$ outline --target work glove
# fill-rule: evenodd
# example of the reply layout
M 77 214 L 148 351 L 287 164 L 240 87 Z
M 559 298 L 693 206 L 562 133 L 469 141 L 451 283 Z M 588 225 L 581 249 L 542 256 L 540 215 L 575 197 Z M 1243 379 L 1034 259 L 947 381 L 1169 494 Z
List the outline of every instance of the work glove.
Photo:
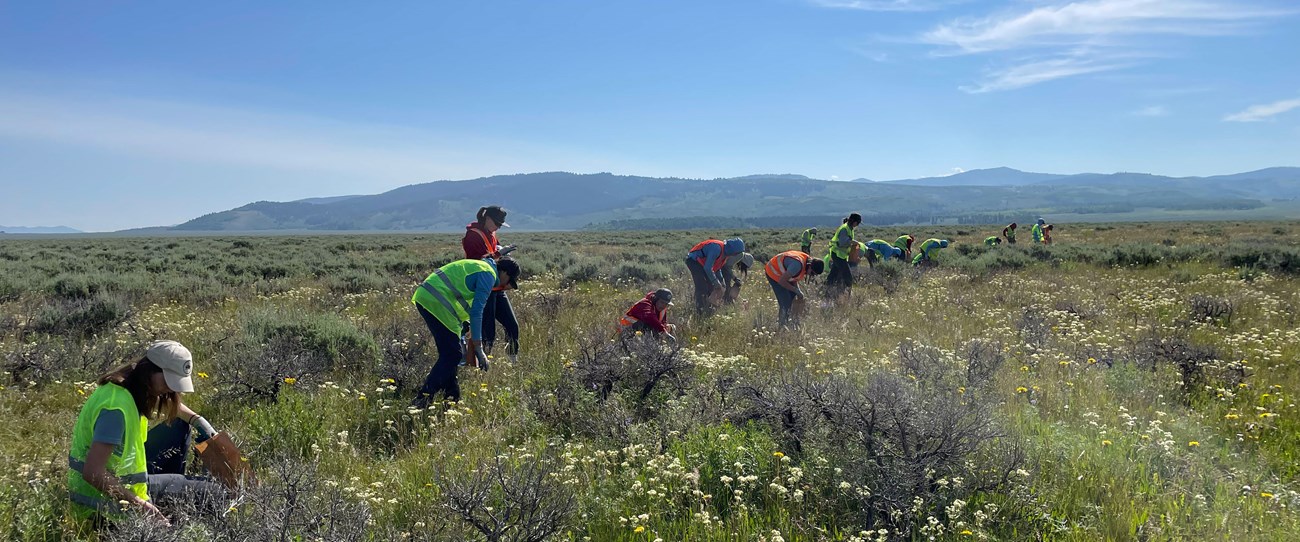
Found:
M 466 346 L 467 346 L 465 355 L 467 364 L 478 368 L 484 371 L 488 371 L 488 361 L 485 352 L 481 343 L 473 339 L 467 339 Z
M 505 256 L 517 249 L 517 245 L 509 245 L 501 248 L 498 252 L 500 256 L 504 257 Z
M 190 425 L 196 429 L 198 435 L 195 442 L 203 442 L 217 435 L 218 431 L 202 416 L 196 416 L 190 421 Z

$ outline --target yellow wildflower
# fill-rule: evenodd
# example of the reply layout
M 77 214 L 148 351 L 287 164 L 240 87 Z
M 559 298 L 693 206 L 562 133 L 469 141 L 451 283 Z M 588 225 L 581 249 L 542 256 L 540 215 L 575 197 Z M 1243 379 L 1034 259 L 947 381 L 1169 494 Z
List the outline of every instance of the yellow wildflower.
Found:
M 969 536 L 973 535 L 973 532 L 967 529 L 960 532 L 959 534 L 965 536 Z
M 1023 386 L 1020 386 L 1015 389 L 1015 392 L 1018 394 L 1026 393 L 1029 389 Z
M 1272 493 L 1266 492 L 1261 492 L 1260 495 L 1263 498 L 1272 498 L 1274 495 Z
M 1096 358 L 1090 357 L 1087 359 L 1087 363 L 1092 364 L 1096 364 L 1097 362 Z
M 297 380 L 296 378 L 292 377 L 285 377 L 283 380 L 285 384 L 292 385 L 296 384 Z
M 1102 440 L 1101 443 L 1103 447 L 1109 446 L 1112 445 L 1112 441 L 1110 440 Z
M 773 452 L 773 456 L 779 459 L 784 457 L 786 455 L 779 451 Z
M 197 375 L 201 378 L 209 378 L 210 376 L 208 373 L 204 372 L 198 372 Z
M 1191 447 L 1197 447 L 1200 445 L 1199 441 L 1194 441 L 1194 440 L 1188 442 L 1188 446 Z
M 645 527 L 643 526 L 637 526 L 634 530 L 635 533 L 641 533 L 645 531 Z

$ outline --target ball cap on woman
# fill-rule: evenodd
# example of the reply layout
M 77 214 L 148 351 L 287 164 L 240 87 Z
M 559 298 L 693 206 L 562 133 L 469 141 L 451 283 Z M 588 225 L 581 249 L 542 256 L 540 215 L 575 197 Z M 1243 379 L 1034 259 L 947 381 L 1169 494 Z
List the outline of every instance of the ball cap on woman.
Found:
M 170 389 L 176 392 L 189 393 L 194 391 L 191 377 L 192 365 L 192 355 L 190 351 L 178 342 L 169 340 L 155 341 L 147 348 L 146 357 L 163 371 L 165 381 Z

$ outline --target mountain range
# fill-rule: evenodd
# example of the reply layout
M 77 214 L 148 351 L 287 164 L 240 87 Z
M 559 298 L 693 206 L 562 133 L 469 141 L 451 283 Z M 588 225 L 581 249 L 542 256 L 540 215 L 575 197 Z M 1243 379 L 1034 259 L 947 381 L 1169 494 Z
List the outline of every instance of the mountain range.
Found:
M 0 226 L 0 233 L 7 234 L 72 234 L 83 233 L 79 230 L 64 226 L 38 226 L 34 227 L 14 226 Z
M 288 202 L 260 201 L 226 211 L 205 215 L 170 228 L 177 231 L 355 230 L 448 231 L 462 229 L 481 205 L 495 203 L 508 208 L 510 224 L 517 229 L 546 230 L 589 228 L 791 227 L 807 223 L 834 223 L 849 212 L 858 210 L 868 224 L 941 223 L 990 223 L 1048 214 L 1075 221 L 1220 218 L 1300 218 L 1300 167 L 1279 167 L 1231 175 L 1175 178 L 1140 173 L 1086 174 L 1071 175 L 1027 172 L 1006 168 L 974 170 L 943 177 L 882 181 L 831 181 L 790 174 L 753 175 L 709 180 L 552 172 L 494 176 L 462 181 L 437 181 L 405 186 L 379 194 L 321 197 Z

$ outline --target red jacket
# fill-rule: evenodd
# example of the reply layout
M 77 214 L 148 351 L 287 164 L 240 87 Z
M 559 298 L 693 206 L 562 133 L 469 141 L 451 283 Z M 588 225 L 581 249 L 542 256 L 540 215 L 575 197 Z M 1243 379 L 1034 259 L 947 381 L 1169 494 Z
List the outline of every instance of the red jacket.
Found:
M 496 237 L 495 233 L 489 233 L 479 227 L 478 222 L 467 224 L 465 235 L 462 240 L 462 246 L 465 253 L 466 259 L 478 260 L 490 256 L 494 258 L 498 258 L 497 248 L 499 243 Z
M 665 323 L 667 309 L 661 312 L 656 312 L 655 307 L 655 302 L 653 298 L 653 292 L 646 294 L 646 297 L 636 303 L 627 311 L 625 316 L 622 321 L 623 325 L 631 325 L 637 321 L 644 323 L 652 329 L 659 332 L 667 332 L 666 321 Z

